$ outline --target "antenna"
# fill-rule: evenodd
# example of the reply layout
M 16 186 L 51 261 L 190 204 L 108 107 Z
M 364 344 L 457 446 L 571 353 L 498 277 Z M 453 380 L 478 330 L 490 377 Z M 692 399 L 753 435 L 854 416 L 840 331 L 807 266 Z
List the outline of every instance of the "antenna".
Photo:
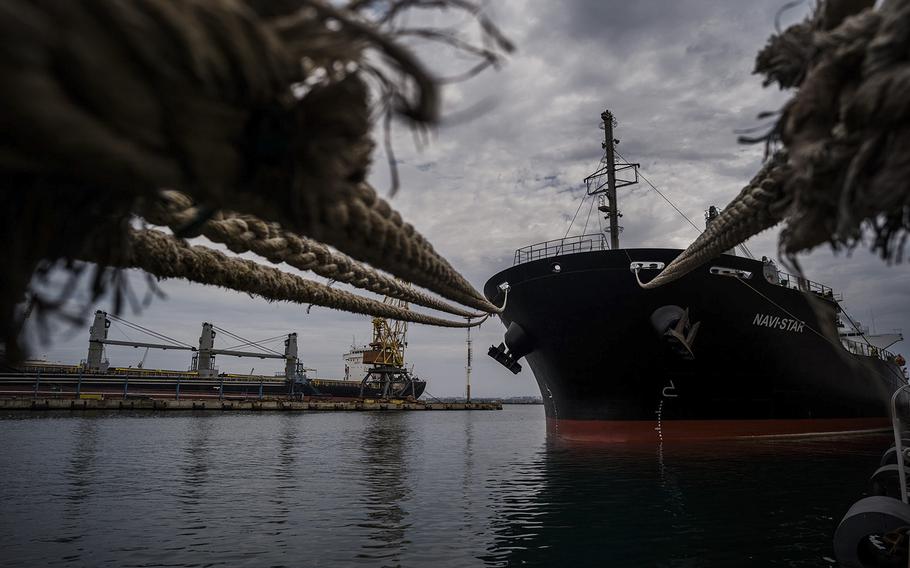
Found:
M 638 183 L 638 163 L 629 163 L 624 161 L 617 163 L 615 147 L 620 141 L 614 138 L 613 131 L 616 121 L 614 116 L 609 110 L 605 110 L 601 115 L 605 137 L 602 146 L 605 152 L 599 169 L 584 179 L 588 196 L 601 195 L 599 199 L 598 210 L 604 213 L 609 226 L 611 249 L 619 249 L 619 233 L 623 231 L 619 223 L 619 219 L 622 215 L 618 208 L 617 189 L 621 187 Z

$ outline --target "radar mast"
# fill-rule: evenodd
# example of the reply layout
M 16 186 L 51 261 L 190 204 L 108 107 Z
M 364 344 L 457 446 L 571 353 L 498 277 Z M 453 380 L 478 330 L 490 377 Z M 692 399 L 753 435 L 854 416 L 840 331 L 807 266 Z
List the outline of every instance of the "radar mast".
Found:
M 618 207 L 617 189 L 626 186 L 638 183 L 638 169 L 640 164 L 627 162 L 623 159 L 617 162 L 615 146 L 621 142 L 614 137 L 614 128 L 617 124 L 614 116 L 608 109 L 601 114 L 602 126 L 605 132 L 603 144 L 604 155 L 597 171 L 584 179 L 588 196 L 599 195 L 598 210 L 604 213 L 607 221 L 610 238 L 610 248 L 614 250 L 619 248 L 619 235 L 623 228 L 619 224 L 619 218 L 623 217 Z

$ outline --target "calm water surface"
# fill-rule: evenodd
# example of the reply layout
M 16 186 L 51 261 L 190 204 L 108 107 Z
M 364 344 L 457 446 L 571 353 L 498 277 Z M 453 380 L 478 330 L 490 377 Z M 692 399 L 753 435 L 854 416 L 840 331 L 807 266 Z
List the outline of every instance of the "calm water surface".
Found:
M 7 566 L 373 566 L 830 566 L 832 531 L 850 504 L 861 496 L 889 440 L 883 436 L 749 442 L 663 448 L 570 446 L 546 438 L 542 406 L 517 406 L 498 412 L 245 414 L 9 414 L 0 417 L 3 446 L 0 463 L 0 565 Z

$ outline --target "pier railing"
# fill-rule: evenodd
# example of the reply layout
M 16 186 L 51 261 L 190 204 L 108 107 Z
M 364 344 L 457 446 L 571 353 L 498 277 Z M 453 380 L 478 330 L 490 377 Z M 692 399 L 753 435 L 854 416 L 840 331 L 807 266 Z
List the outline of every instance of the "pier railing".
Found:
M 530 245 L 517 249 L 514 256 L 513 266 L 524 263 L 551 257 L 609 249 L 605 234 L 599 233 L 597 234 L 588 234 L 547 241 Z

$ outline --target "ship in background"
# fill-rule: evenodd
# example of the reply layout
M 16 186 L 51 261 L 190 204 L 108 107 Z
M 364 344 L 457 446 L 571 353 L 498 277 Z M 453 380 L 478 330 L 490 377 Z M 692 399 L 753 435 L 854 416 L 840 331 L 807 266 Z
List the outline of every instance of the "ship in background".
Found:
M 501 319 L 507 329 L 502 344 L 490 348 L 489 354 L 515 374 L 522 370 L 518 359 L 525 358 L 537 381 L 545 405 L 548 430 L 571 440 L 652 441 L 856 431 L 887 428 L 889 395 L 906 382 L 903 358 L 886 350 L 903 337 L 898 333 L 872 337 L 860 325 L 843 325 L 849 319 L 832 288 L 781 272 L 771 260 L 736 255 L 730 250 L 677 281 L 654 290 L 641 289 L 639 279 L 648 281 L 683 251 L 664 248 L 621 248 L 617 189 L 639 182 L 638 165 L 616 157 L 613 116 L 608 110 L 601 115 L 605 132 L 604 155 L 600 168 L 586 179 L 586 198 L 595 199 L 607 225 L 606 231 L 539 243 L 516 250 L 513 265 L 490 278 L 483 291 L 494 304 L 509 299 Z M 705 216 L 709 224 L 718 214 L 713 206 Z
M 192 345 L 99 310 L 95 314 L 90 330 L 87 357 L 76 366 L 33 360 L 14 368 L 0 369 L 0 396 L 98 396 L 243 399 L 281 398 L 300 399 L 305 397 L 375 399 L 418 399 L 425 390 L 426 382 L 414 376 L 404 366 L 405 328 L 381 318 L 373 319 L 374 339 L 368 349 L 358 352 L 362 364 L 356 374 L 347 372 L 344 379 L 315 378 L 315 369 L 305 368 L 298 355 L 297 333 L 292 333 L 260 341 L 251 341 L 211 323 L 203 323 L 198 345 Z M 216 366 L 217 356 L 278 360 L 285 362 L 283 371 L 272 375 L 221 373 Z M 185 371 L 144 368 L 149 349 L 190 351 L 193 355 L 189 369 Z M 136 367 L 113 367 L 104 355 L 109 345 L 145 349 Z M 108 332 L 113 322 L 149 336 L 153 342 L 109 339 Z M 224 349 L 215 347 L 215 338 L 220 334 L 241 343 Z M 269 344 L 283 339 L 283 351 L 274 350 Z M 353 357 L 350 352 L 344 357 L 346 364 Z

